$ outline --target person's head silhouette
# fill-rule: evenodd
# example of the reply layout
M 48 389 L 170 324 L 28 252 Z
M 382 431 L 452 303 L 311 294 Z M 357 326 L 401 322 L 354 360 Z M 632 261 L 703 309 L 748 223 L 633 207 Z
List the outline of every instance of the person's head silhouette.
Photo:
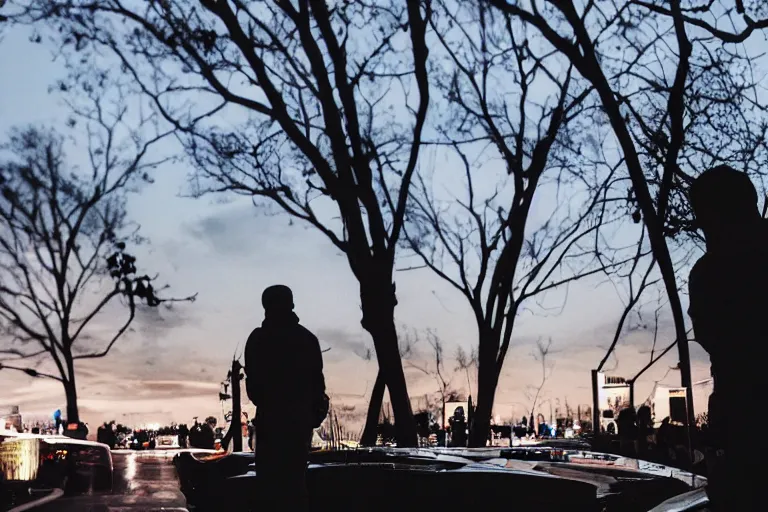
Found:
M 703 232 L 708 242 L 732 231 L 736 228 L 751 224 L 760 217 L 757 204 L 757 191 L 749 178 L 746 174 L 726 165 L 720 165 L 704 172 L 692 182 L 689 194 L 692 208 L 695 216 L 697 225 Z
M 262 304 L 266 314 L 284 314 L 292 312 L 294 308 L 292 291 L 289 287 L 282 285 L 274 285 L 265 289 L 262 295 Z

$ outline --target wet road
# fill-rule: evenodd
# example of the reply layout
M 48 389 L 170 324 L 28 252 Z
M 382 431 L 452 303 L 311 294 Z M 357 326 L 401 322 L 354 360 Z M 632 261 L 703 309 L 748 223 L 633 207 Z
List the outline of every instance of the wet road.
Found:
M 187 512 L 185 498 L 180 491 L 176 474 L 172 461 L 175 450 L 145 452 L 119 451 L 112 452 L 114 469 L 114 483 L 112 492 L 82 496 L 64 497 L 36 510 L 47 512 L 118 512 L 122 511 L 139 512 L 146 512 L 163 510 L 169 512 Z

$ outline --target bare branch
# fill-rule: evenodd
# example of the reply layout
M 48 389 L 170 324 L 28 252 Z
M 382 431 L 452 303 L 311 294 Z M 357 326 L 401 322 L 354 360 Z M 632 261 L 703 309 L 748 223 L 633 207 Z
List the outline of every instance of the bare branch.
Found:
M 59 376 L 23 369 L 28 375 L 54 378 L 64 384 L 68 400 L 76 395 L 75 359 L 104 357 L 126 331 L 135 317 L 135 305 L 138 300 L 153 308 L 164 301 L 193 300 L 194 296 L 184 299 L 158 298 L 148 276 L 136 276 L 135 258 L 125 252 L 126 244 L 142 242 L 127 220 L 125 205 L 128 194 L 150 179 L 146 171 L 168 160 L 148 161 L 146 156 L 151 147 L 168 133 L 135 131 L 129 139 L 118 137 L 125 110 L 119 99 L 110 110 L 105 106 L 109 101 L 96 95 L 86 87 L 86 101 L 69 100 L 74 112 L 69 128 L 83 122 L 91 168 L 88 172 L 69 167 L 64 149 L 65 137 L 54 131 L 31 127 L 12 131 L 9 142 L 0 146 L 0 245 L 0 327 L 10 346 L 1 352 L 14 355 L 16 359 L 46 356 L 56 367 Z M 91 351 L 81 343 L 88 328 L 107 306 L 120 298 L 128 299 L 129 309 L 127 320 L 117 329 L 104 349 Z M 77 403 L 68 403 L 70 419 L 77 421 Z M 152 125 L 150 120 L 142 120 L 138 126 Z M 35 350 L 24 348 L 31 343 Z

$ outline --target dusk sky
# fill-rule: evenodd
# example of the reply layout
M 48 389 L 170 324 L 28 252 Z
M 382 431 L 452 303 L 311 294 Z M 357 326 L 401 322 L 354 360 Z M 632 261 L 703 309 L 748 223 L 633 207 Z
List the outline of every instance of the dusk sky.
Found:
M 192 422 L 192 416 L 221 415 L 217 392 L 233 355 L 241 350 L 247 336 L 262 320 L 260 293 L 267 286 L 280 283 L 293 288 L 297 313 L 304 325 L 317 334 L 323 348 L 332 348 L 325 355 L 326 380 L 332 400 L 353 405 L 363 414 L 377 366 L 362 357 L 371 340 L 360 326 L 359 290 L 345 258 L 319 233 L 281 214 L 271 215 L 253 207 L 250 201 L 223 196 L 186 199 L 188 167 L 180 163 L 158 169 L 153 184 L 130 200 L 130 214 L 151 242 L 134 250 L 141 270 L 160 273 L 160 281 L 172 285 L 168 293 L 183 296 L 198 292 L 198 301 L 141 313 L 128 333 L 105 359 L 78 363 L 79 391 L 82 418 L 91 424 L 110 419 L 125 422 Z M 522 313 L 497 394 L 496 415 L 521 417 L 529 403 L 523 391 L 541 378 L 541 368 L 531 355 L 538 337 L 552 337 L 552 376 L 545 388 L 545 398 L 567 400 L 572 406 L 590 403 L 590 370 L 599 362 L 623 307 L 615 289 L 602 278 L 571 285 L 563 312 L 534 311 Z M 67 112 L 57 97 L 46 91 L 63 71 L 45 46 L 29 44 L 25 31 L 11 31 L 4 36 L 0 61 L 0 130 L 4 135 L 12 126 L 43 122 L 59 128 Z M 453 354 L 458 345 L 469 349 L 476 341 L 476 327 L 465 298 L 427 270 L 397 272 L 397 323 L 413 329 L 433 328 L 445 342 L 447 353 Z M 33 379 L 16 372 L 0 371 L 0 408 L 18 404 L 26 416 L 49 416 L 56 407 L 64 409 L 64 394 L 59 382 Z M 647 362 L 652 333 L 638 331 L 625 339 L 618 349 L 615 375 L 630 376 Z M 654 381 L 666 375 L 665 384 L 679 384 L 679 372 L 668 370 L 678 362 L 675 349 L 639 381 L 636 395 L 640 402 L 648 396 Z M 694 382 L 709 377 L 709 359 L 697 344 L 691 343 Z M 412 396 L 435 392 L 434 382 L 415 370 L 406 370 Z M 663 322 L 659 345 L 666 346 L 673 337 L 671 322 Z M 117 327 L 125 314 L 114 308 L 115 324 L 102 320 L 104 333 Z M 467 392 L 465 377 L 456 373 L 454 386 Z M 556 305 L 564 299 L 564 290 L 547 298 Z M 697 412 L 703 412 L 707 397 L 697 397 Z

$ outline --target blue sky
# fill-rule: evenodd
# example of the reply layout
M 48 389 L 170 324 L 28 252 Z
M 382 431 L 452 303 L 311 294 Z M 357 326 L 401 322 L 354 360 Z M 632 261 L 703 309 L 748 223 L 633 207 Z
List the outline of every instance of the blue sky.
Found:
M 280 282 L 293 288 L 299 317 L 331 351 L 325 354 L 326 375 L 331 395 L 362 410 L 375 374 L 375 365 L 359 357 L 370 344 L 368 335 L 361 329 L 358 288 L 345 259 L 321 234 L 282 215 L 268 215 L 246 200 L 223 197 L 185 198 L 187 168 L 180 163 L 158 169 L 155 183 L 130 200 L 130 213 L 151 243 L 136 249 L 141 268 L 158 273 L 177 295 L 200 294 L 195 303 L 143 314 L 105 360 L 79 366 L 81 402 L 85 419 L 91 423 L 113 418 L 125 421 L 190 421 L 193 415 L 217 414 L 220 410 L 216 397 L 219 382 L 226 374 L 228 362 L 261 319 L 260 295 L 263 288 Z M 567 398 L 571 404 L 590 402 L 589 371 L 603 356 L 598 346 L 607 346 L 622 307 L 612 286 L 596 280 L 580 282 L 569 289 L 567 305 L 560 314 L 523 313 L 507 361 L 498 394 L 497 413 L 506 416 L 526 405 L 525 385 L 539 379 L 540 367 L 531 355 L 537 337 L 553 337 L 553 373 L 545 389 L 546 398 Z M 4 37 L 0 59 L 0 133 L 15 125 L 29 123 L 61 123 L 67 114 L 58 98 L 46 91 L 61 73 L 60 64 L 52 62 L 48 48 L 29 43 L 25 32 L 11 31 Z M 416 329 L 435 328 L 452 354 L 457 346 L 471 347 L 477 331 L 467 304 L 456 291 L 426 270 L 397 272 L 397 322 Z M 34 380 L 16 373 L 0 372 L 0 407 L 16 404 L 29 414 L 46 414 L 63 404 L 63 393 L 57 382 Z M 635 333 L 619 347 L 617 374 L 630 374 L 648 359 L 649 333 Z M 677 384 L 678 374 L 667 370 L 677 361 L 674 351 L 639 383 L 638 397 L 648 396 L 653 380 L 668 374 L 666 383 Z M 411 393 L 415 396 L 434 391 L 433 383 L 416 372 L 408 371 Z M 694 343 L 694 380 L 708 377 L 707 357 Z M 672 337 L 671 325 L 663 324 L 662 345 Z M 552 294 L 547 301 L 557 304 L 563 301 L 565 291 Z M 458 374 L 455 381 L 459 388 L 465 380 Z

